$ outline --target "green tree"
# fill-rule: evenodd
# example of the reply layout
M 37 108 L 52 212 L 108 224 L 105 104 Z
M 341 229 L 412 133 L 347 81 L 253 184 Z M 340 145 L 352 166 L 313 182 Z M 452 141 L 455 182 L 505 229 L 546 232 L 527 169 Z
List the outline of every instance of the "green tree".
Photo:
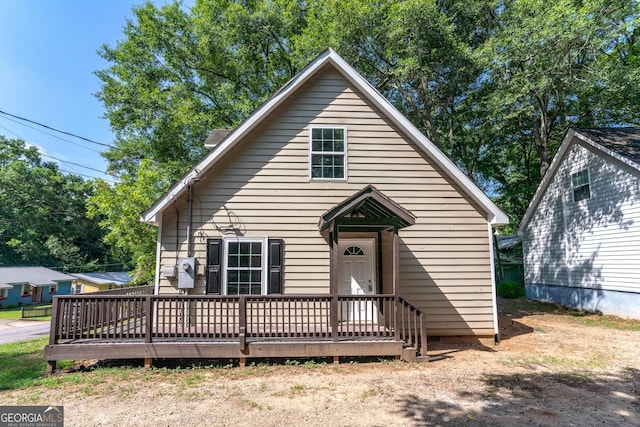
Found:
M 170 183 L 169 179 L 161 168 L 156 167 L 150 159 L 143 159 L 134 175 L 123 175 L 118 183 L 111 185 L 101 180 L 97 181 L 98 191 L 89 200 L 89 216 L 100 218 L 100 224 L 109 230 L 104 239 L 106 243 L 110 244 L 117 250 L 130 255 L 135 263 L 137 270 L 135 277 L 135 282 L 142 283 L 153 280 L 155 268 L 155 238 L 157 231 L 154 227 L 140 222 L 140 214 L 149 207 Z
M 495 32 L 476 53 L 484 62 L 486 95 L 481 101 L 487 116 L 486 127 L 491 130 L 487 136 L 494 142 L 490 148 L 492 160 L 483 173 L 496 182 L 497 201 L 510 213 L 515 223 L 521 218 L 541 178 L 548 168 L 555 151 L 569 127 L 576 126 L 589 127 L 640 123 L 640 108 L 636 91 L 628 90 L 640 84 L 638 64 L 621 55 L 621 51 L 630 49 L 638 26 L 638 4 L 634 1 L 624 0 L 561 1 L 550 3 L 539 0 L 509 0 L 496 10 L 495 15 L 499 23 Z
M 115 148 L 106 153 L 112 171 L 123 177 L 116 187 L 101 186 L 96 200 L 108 200 L 113 190 L 123 199 L 140 200 L 136 192 L 145 187 L 153 200 L 204 154 L 203 141 L 213 128 L 233 128 L 320 52 L 332 46 L 510 214 L 513 227 L 519 220 L 568 127 L 638 124 L 638 3 L 633 0 L 601 0 L 544 2 L 540 0 L 402 0 L 255 0 L 239 2 L 230 0 L 198 0 L 190 10 L 175 2 L 159 8 L 148 2 L 134 9 L 135 18 L 124 28 L 124 38 L 113 47 L 104 46 L 100 53 L 111 65 L 97 74 L 104 84 L 99 94 L 116 137 Z M 126 233 L 115 211 L 106 215 L 105 224 L 114 234 Z M 148 243 L 134 251 L 151 260 L 154 249 L 150 232 Z M 124 211 L 132 225 L 147 206 L 141 205 Z M 111 209 L 98 202 L 95 212 Z M 158 179 L 157 186 L 145 180 Z
M 292 63 L 289 42 L 303 28 L 303 3 L 280 0 L 240 2 L 222 0 L 218 1 L 200 1 L 190 10 L 185 10 L 176 2 L 159 8 L 148 2 L 134 9 L 135 20 L 127 23 L 123 38 L 115 47 L 103 46 L 100 53 L 110 64 L 109 68 L 96 72 L 104 84 L 98 96 L 105 106 L 107 117 L 116 136 L 115 147 L 105 153 L 112 171 L 120 176 L 120 182 L 112 187 L 102 183 L 92 201 L 93 213 L 105 215 L 102 224 L 110 230 L 106 240 L 122 250 L 130 250 L 134 255 L 140 277 L 151 277 L 154 265 L 155 239 L 153 229 L 139 224 L 139 215 L 176 179 L 202 157 L 205 151 L 203 143 L 209 132 L 216 128 L 233 128 L 279 87 L 299 71 Z
M 86 216 L 86 200 L 94 191 L 93 183 L 74 175 L 63 175 L 58 169 L 56 163 L 42 161 L 36 147 L 28 146 L 22 140 L 8 140 L 0 135 L 0 265 L 42 265 L 62 268 L 66 270 L 76 268 L 91 269 L 92 265 L 112 261 L 108 246 L 102 243 L 103 233 L 97 222 Z

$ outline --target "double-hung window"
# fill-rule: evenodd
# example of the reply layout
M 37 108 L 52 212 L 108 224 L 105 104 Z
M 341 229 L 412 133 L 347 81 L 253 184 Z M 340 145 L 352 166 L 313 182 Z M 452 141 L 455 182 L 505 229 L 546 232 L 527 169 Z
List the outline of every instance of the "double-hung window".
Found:
M 585 200 L 590 198 L 590 184 L 589 169 L 584 169 L 571 175 L 573 194 L 573 198 L 574 202 Z
M 206 287 L 207 293 L 233 296 L 238 295 L 263 295 L 282 292 L 282 279 L 283 241 L 278 239 L 243 237 L 234 237 L 230 238 L 213 238 L 207 240 L 207 266 Z
M 26 296 L 30 294 L 30 285 L 28 284 L 23 284 L 21 288 L 21 294 L 22 296 Z
M 347 133 L 346 128 L 340 127 L 312 127 L 310 134 L 310 178 L 316 180 L 342 180 L 346 179 L 347 173 Z
M 51 294 L 55 294 L 57 291 L 57 285 L 55 284 L 53 284 L 49 286 L 49 293 Z
M 8 298 L 7 297 L 7 289 L 0 289 L 0 300 Z
M 223 285 L 224 294 L 229 295 L 260 295 L 266 293 L 266 260 L 265 253 L 266 239 L 230 239 L 225 241 L 225 271 Z

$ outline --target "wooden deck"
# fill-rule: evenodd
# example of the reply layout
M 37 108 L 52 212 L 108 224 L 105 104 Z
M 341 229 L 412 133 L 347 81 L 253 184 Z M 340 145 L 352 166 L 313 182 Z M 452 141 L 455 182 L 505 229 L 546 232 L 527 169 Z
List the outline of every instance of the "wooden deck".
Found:
M 405 301 L 391 295 L 241 296 L 115 295 L 88 294 L 54 297 L 49 345 L 45 349 L 45 358 L 51 370 L 55 369 L 55 360 L 88 358 L 99 359 L 145 358 L 149 363 L 154 358 L 239 358 L 242 364 L 247 358 L 280 357 L 312 357 L 333 356 L 335 361 L 341 356 L 403 356 L 403 348 L 410 347 L 426 355 L 426 324 L 424 315 Z

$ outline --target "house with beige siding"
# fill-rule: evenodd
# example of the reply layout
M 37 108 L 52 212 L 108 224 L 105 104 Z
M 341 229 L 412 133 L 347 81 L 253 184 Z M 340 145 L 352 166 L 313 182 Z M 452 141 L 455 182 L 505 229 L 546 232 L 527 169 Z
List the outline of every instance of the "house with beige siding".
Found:
M 566 135 L 518 227 L 523 240 L 526 297 L 533 299 L 556 303 L 585 310 L 640 319 L 640 189 L 640 128 L 610 128 L 606 129 L 571 129 Z
M 327 50 L 284 86 L 233 131 L 214 131 L 206 141 L 209 153 L 142 215 L 142 221 L 158 227 L 154 332 L 170 338 L 176 329 L 184 328 L 186 335 L 234 340 L 233 346 L 224 351 L 221 343 L 209 353 L 231 357 L 299 356 L 402 355 L 404 347 L 425 354 L 427 338 L 498 338 L 492 243 L 493 228 L 508 222 L 507 216 L 425 136 L 333 50 Z M 197 355 L 205 351 L 200 342 Z

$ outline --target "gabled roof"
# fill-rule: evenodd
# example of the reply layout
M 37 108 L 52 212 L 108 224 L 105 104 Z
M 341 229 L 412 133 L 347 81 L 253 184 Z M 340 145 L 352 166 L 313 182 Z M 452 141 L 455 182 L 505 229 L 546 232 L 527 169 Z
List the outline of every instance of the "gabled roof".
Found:
M 89 273 L 70 273 L 70 275 L 82 280 L 95 283 L 100 285 L 109 284 L 113 284 L 121 286 L 125 285 L 131 282 L 132 278 L 128 272 L 91 272 Z
M 493 225 L 500 225 L 508 223 L 508 217 L 447 157 L 363 77 L 332 49 L 327 49 L 298 74 L 287 83 L 218 144 L 193 168 L 186 174 L 146 211 L 141 216 L 141 221 L 156 225 L 159 224 L 159 215 L 178 197 L 184 193 L 192 182 L 218 162 L 220 158 L 257 126 L 298 89 L 326 65 L 330 64 L 352 84 L 419 147 L 470 197 L 487 213 L 487 220 Z
M 601 150 L 638 169 L 640 168 L 640 128 L 593 128 L 587 129 L 583 128 L 575 129 L 575 135 L 596 148 Z
M 333 221 L 341 217 L 354 216 L 363 217 L 369 219 L 383 219 L 392 217 L 397 219 L 397 227 L 402 228 L 415 224 L 415 217 L 409 212 L 394 202 L 379 191 L 372 185 L 368 185 L 362 190 L 355 194 L 321 216 L 318 226 L 321 232 L 328 228 Z
M 21 284 L 28 284 L 32 286 L 37 287 L 54 284 L 60 281 L 71 281 L 74 279 L 72 276 L 43 267 L 0 267 L 0 284 L 10 285 Z
M 518 234 L 521 234 L 531 218 L 558 169 L 569 148 L 575 143 L 580 143 L 592 149 L 596 154 L 608 156 L 640 172 L 640 128 L 624 127 L 626 128 L 579 128 L 569 129 L 536 191 L 518 228 Z

